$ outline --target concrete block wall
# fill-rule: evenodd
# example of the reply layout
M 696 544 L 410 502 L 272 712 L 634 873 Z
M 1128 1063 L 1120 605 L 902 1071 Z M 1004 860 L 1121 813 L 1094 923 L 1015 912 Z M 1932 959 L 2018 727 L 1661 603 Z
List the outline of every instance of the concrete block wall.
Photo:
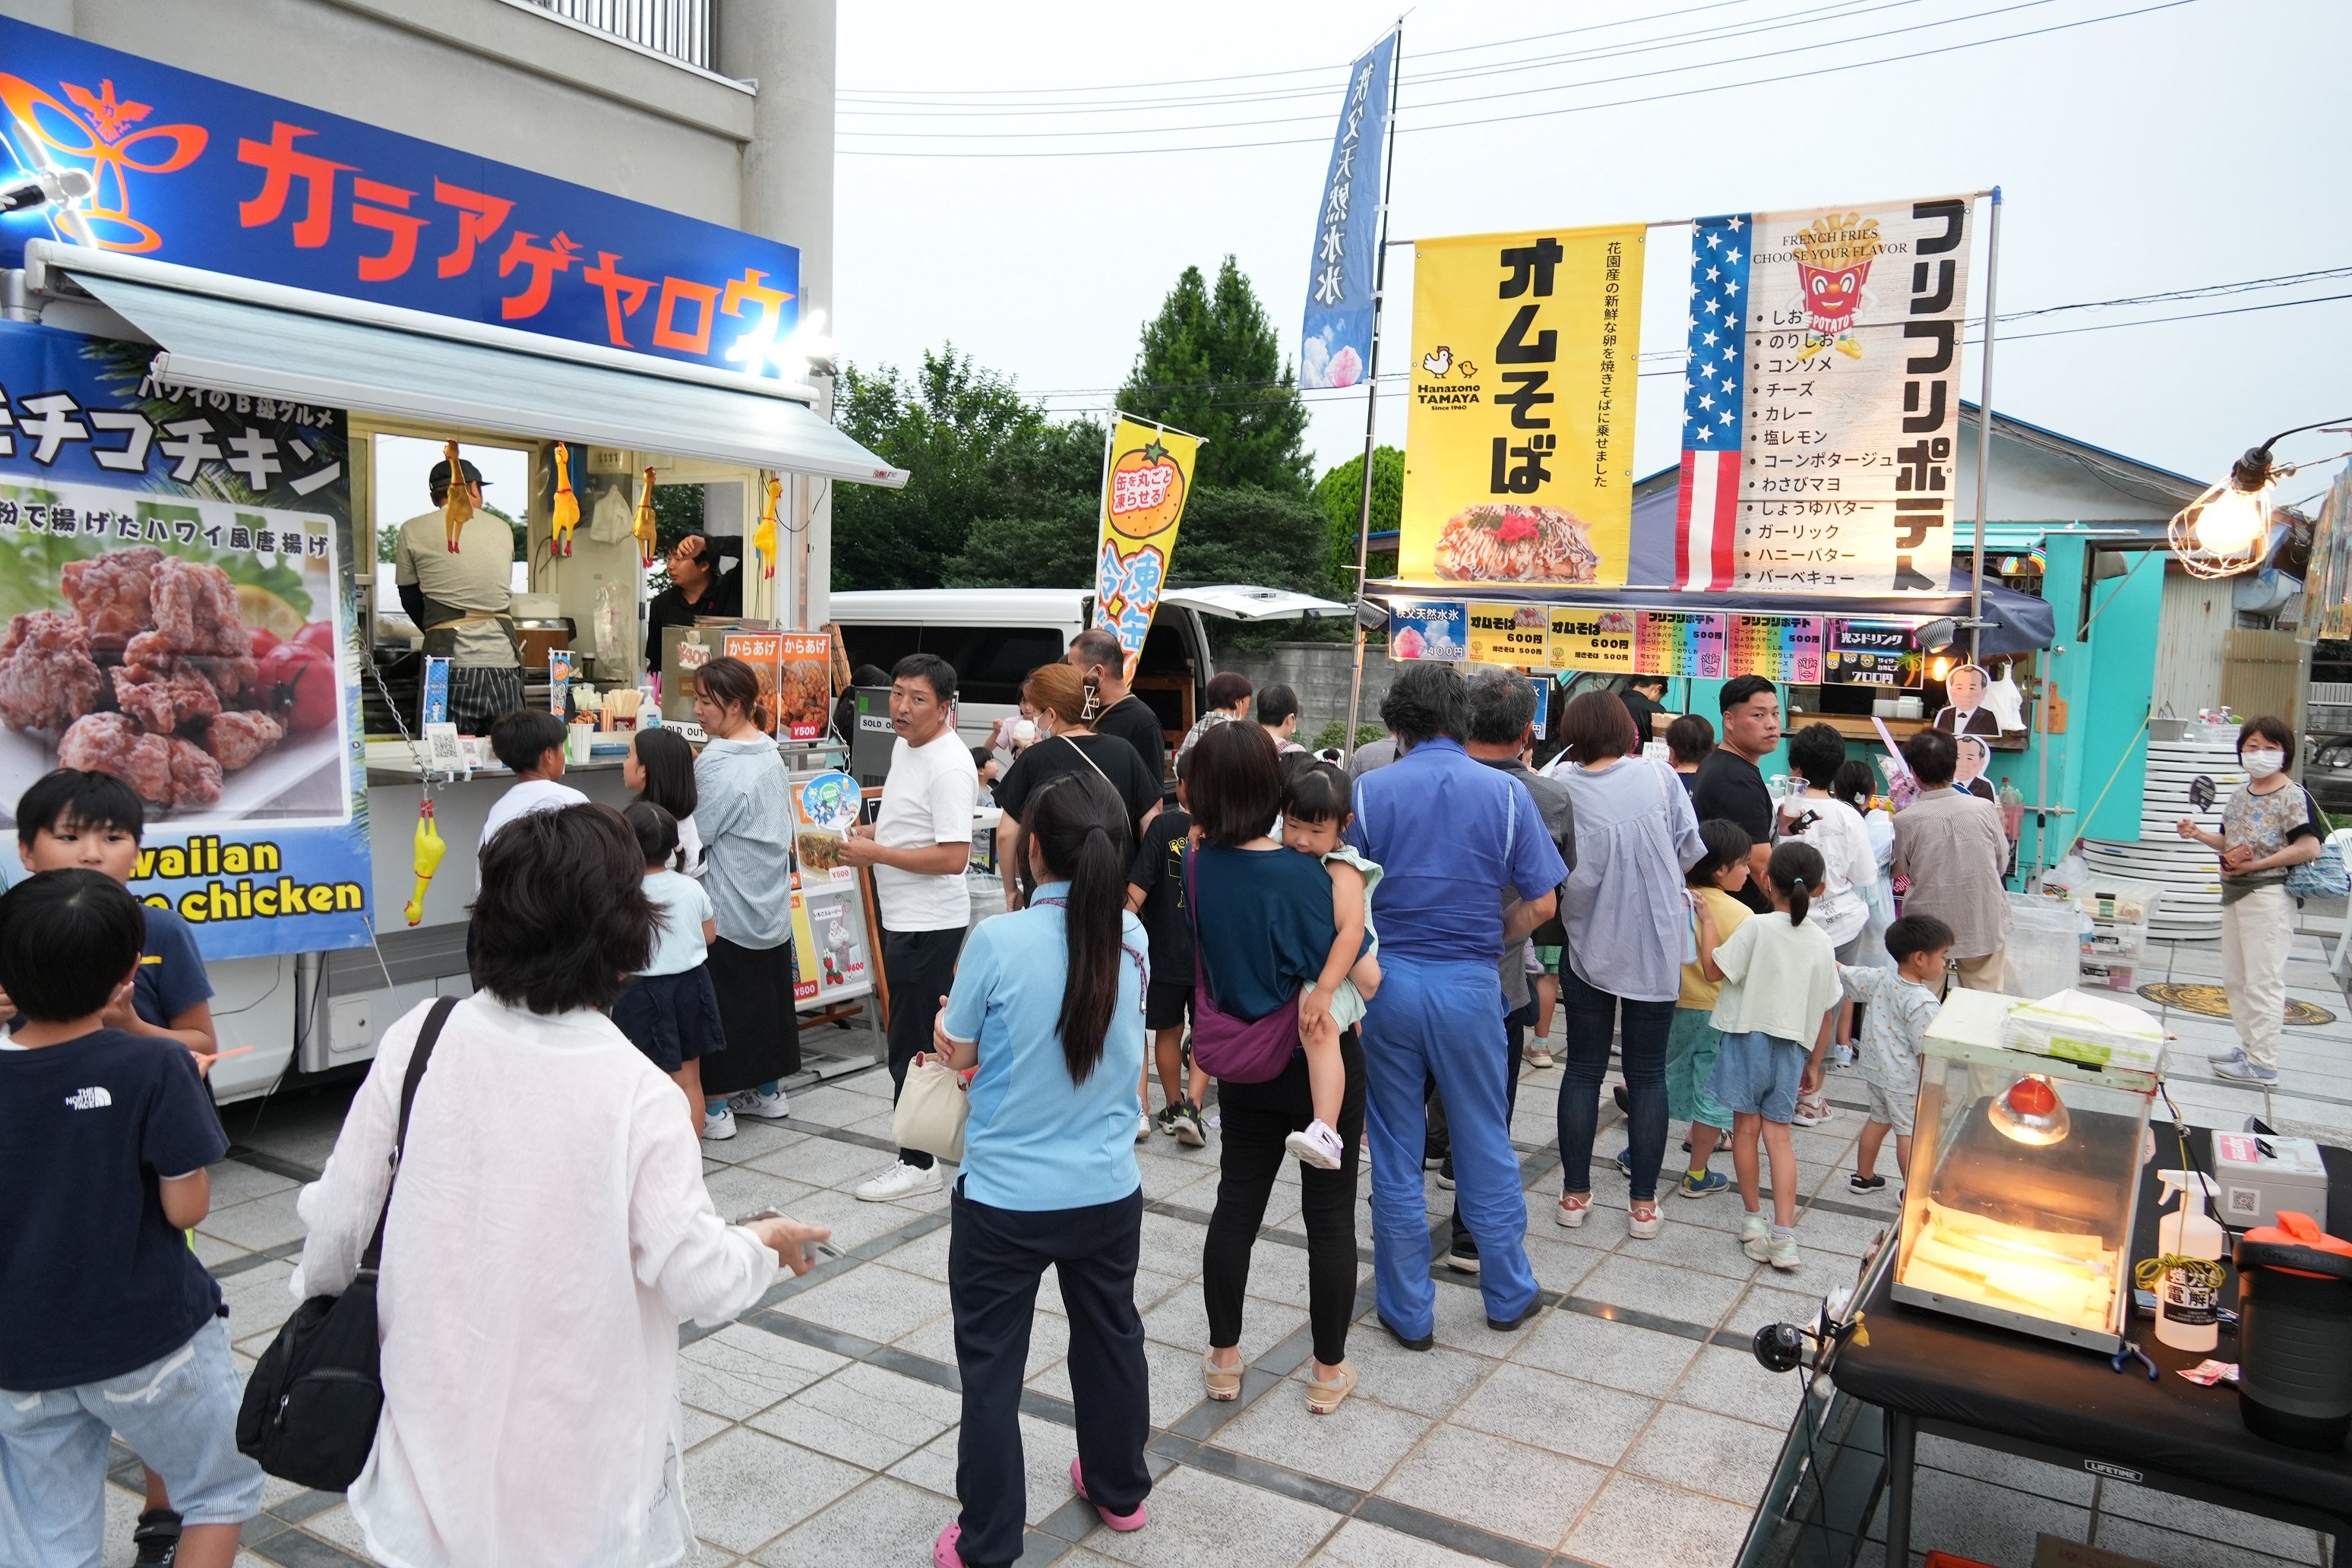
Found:
M 1348 710 L 1353 647 L 1347 643 L 1283 643 L 1263 652 L 1225 654 L 1218 658 L 1218 668 L 1245 674 L 1255 689 L 1279 683 L 1291 685 L 1300 697 L 1300 738 L 1309 738 L 1333 720 L 1344 720 Z M 1385 650 L 1376 644 L 1367 645 L 1359 722 L 1377 723 L 1379 702 L 1389 688 L 1392 672 Z

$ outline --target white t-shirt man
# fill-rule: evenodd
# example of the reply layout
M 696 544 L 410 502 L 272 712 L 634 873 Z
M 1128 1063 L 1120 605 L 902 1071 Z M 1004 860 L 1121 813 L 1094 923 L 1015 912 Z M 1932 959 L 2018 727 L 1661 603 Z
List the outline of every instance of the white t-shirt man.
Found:
M 903 737 L 896 741 L 875 825 L 875 841 L 883 847 L 921 849 L 970 839 L 978 792 L 977 767 L 951 723 L 927 743 L 911 747 Z M 878 863 L 872 868 L 883 929 L 901 932 L 961 929 L 970 924 L 970 900 L 962 874 L 921 874 Z
M 436 510 L 404 521 L 399 531 L 395 551 L 395 584 L 417 585 L 429 600 L 465 617 L 454 629 L 454 666 L 512 668 L 519 661 L 500 623 L 489 617 L 509 612 L 514 540 L 508 523 L 479 510 L 461 528 L 458 552 L 448 551 L 444 514 Z
M 553 810 L 588 803 L 588 797 L 583 792 L 555 780 L 531 779 L 514 784 L 490 806 L 484 822 L 477 864 L 477 891 L 480 886 L 479 857 L 503 827 L 520 816 L 535 812 Z

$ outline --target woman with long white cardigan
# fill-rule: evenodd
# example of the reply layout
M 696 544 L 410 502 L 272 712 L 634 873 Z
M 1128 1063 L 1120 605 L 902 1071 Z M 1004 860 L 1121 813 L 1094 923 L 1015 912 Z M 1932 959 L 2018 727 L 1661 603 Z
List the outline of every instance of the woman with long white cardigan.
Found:
M 693 1131 L 677 1114 L 676 1088 L 604 1016 L 625 976 L 646 963 L 656 919 L 635 837 L 611 807 L 583 805 L 518 819 L 487 849 L 473 921 L 478 992 L 457 1005 L 440 1032 L 415 1093 L 396 1184 L 390 1165 L 403 1084 L 429 1004 L 388 1028 L 321 1177 L 298 1199 L 309 1237 L 291 1286 L 297 1298 L 346 1289 L 392 1189 L 378 1282 L 383 1405 L 373 1453 L 347 1500 L 371 1555 L 393 1568 L 541 1563 L 636 1568 L 681 1563 L 697 1550 L 686 1506 L 676 1365 L 679 1323 L 719 1324 L 751 1308 L 783 1266 L 805 1273 L 826 1230 L 776 1217 L 730 1226 L 712 1209 Z

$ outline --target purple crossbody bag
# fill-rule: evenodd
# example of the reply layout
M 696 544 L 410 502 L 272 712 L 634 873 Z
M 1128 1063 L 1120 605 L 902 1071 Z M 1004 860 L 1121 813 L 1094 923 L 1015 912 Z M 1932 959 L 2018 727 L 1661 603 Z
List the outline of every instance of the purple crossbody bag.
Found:
M 1202 954 L 1197 924 L 1197 889 L 1192 856 L 1186 855 L 1184 870 L 1186 918 L 1195 940 L 1192 1044 L 1194 1063 L 1216 1079 L 1239 1083 L 1262 1083 L 1278 1078 L 1287 1067 L 1292 1052 L 1299 1047 L 1298 1025 L 1295 998 L 1256 1021 L 1243 1019 L 1220 1008 L 1213 997 Z

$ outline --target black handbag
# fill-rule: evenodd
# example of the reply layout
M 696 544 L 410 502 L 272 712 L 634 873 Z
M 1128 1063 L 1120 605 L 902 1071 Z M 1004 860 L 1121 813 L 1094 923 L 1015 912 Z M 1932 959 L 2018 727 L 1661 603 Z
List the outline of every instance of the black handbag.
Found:
M 392 1194 L 388 1184 L 383 1208 L 351 1285 L 339 1296 L 316 1295 L 300 1304 L 260 1358 L 246 1387 L 236 1426 L 237 1447 L 268 1474 L 314 1489 L 341 1493 L 358 1478 L 372 1450 L 383 1404 L 376 1289 L 380 1258 Z M 436 1042 L 457 999 L 442 996 L 432 1004 L 405 1070 L 391 1163 L 395 1185 L 413 1102 Z

